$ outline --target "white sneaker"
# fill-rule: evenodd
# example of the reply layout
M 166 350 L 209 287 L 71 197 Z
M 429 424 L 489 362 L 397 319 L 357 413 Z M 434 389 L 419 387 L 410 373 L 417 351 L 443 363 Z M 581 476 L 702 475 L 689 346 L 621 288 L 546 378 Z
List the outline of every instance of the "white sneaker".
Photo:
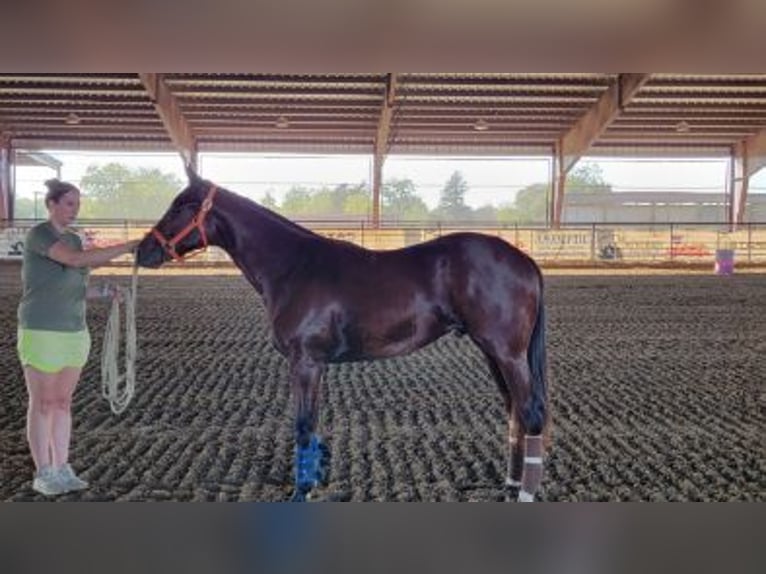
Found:
M 32 485 L 32 489 L 41 494 L 48 496 L 53 496 L 65 493 L 67 490 L 62 483 L 56 470 L 51 467 L 43 467 L 34 477 Z
M 74 472 L 71 466 L 68 463 L 56 470 L 58 480 L 66 492 L 82 490 L 88 488 L 89 484 L 88 482 L 78 477 Z

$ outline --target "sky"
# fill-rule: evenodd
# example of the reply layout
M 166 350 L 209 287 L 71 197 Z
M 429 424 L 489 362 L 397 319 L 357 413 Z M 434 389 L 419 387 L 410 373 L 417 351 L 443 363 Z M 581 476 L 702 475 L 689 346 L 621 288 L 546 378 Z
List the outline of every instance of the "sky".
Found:
M 259 201 L 269 191 L 279 202 L 292 185 L 311 187 L 366 183 L 371 187 L 372 173 L 372 158 L 365 155 L 324 156 L 316 155 L 205 153 L 200 155 L 200 174 L 226 188 Z M 550 164 L 546 158 L 533 157 L 517 158 L 428 158 L 408 156 L 389 156 L 384 166 L 384 179 L 410 177 L 430 209 L 438 204 L 441 189 L 454 171 L 459 170 L 470 187 L 465 202 L 474 208 L 489 204 L 496 206 L 512 202 L 518 190 L 533 183 L 548 182 L 550 175 Z M 597 163 L 607 183 L 611 184 L 615 192 L 628 191 L 690 191 L 725 193 L 728 168 L 728 160 L 715 158 L 683 159 L 637 159 L 593 158 L 585 157 L 579 163 Z M 78 184 L 89 165 L 117 162 L 133 167 L 154 167 L 175 175 L 182 181 L 186 181 L 183 165 L 177 153 L 147 154 L 43 150 L 63 162 L 60 178 Z M 34 197 L 34 193 L 44 191 L 44 180 L 56 175 L 48 168 L 17 167 L 16 172 L 16 192 L 19 197 Z M 751 181 L 751 193 L 766 193 L 766 169 L 762 169 Z

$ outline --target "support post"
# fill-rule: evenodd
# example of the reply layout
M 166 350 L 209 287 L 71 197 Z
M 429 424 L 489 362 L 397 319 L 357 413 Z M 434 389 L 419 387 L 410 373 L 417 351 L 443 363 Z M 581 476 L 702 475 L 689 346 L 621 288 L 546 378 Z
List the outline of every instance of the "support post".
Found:
M 380 210 L 383 167 L 388 149 L 390 129 L 396 90 L 396 74 L 390 73 L 386 75 L 386 85 L 376 136 L 373 163 L 372 202 L 372 224 L 375 229 L 380 228 Z
M 562 146 L 560 141 L 554 146 L 551 180 L 550 207 L 549 206 L 550 218 L 549 224 L 551 229 L 558 229 L 561 225 L 566 178 L 566 172 L 563 168 Z
M 0 135 L 0 221 L 5 222 L 13 221 L 14 202 L 13 183 L 13 157 L 11 139 L 5 135 Z
M 375 153 L 373 160 L 372 210 L 372 219 L 371 224 L 374 229 L 378 229 L 380 226 L 380 199 L 382 183 L 382 175 L 384 158 Z
M 737 227 L 743 223 L 749 185 L 749 159 L 747 147 L 747 143 L 744 141 L 732 146 L 731 159 L 730 179 L 728 187 L 730 195 L 728 203 L 729 209 L 727 215 L 730 232 L 736 231 Z

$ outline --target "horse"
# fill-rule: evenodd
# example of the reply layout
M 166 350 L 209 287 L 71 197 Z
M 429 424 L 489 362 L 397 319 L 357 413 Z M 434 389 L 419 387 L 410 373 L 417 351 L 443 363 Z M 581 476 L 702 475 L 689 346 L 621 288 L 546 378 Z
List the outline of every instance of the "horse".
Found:
M 543 477 L 543 459 L 549 419 L 546 367 L 545 314 L 542 273 L 532 258 L 500 238 L 477 233 L 455 233 L 395 250 L 369 250 L 345 241 L 323 237 L 256 203 L 204 179 L 187 167 L 189 182 L 137 248 L 137 265 L 153 269 L 213 245 L 225 250 L 263 300 L 274 345 L 287 362 L 294 405 L 295 455 L 295 480 L 292 501 L 308 501 L 314 488 L 328 484 L 329 450 L 317 432 L 320 404 L 320 381 L 328 364 L 381 359 L 410 353 L 447 334 L 468 335 L 482 352 L 501 395 L 507 416 L 508 434 L 507 486 L 518 491 L 517 501 L 532 501 Z

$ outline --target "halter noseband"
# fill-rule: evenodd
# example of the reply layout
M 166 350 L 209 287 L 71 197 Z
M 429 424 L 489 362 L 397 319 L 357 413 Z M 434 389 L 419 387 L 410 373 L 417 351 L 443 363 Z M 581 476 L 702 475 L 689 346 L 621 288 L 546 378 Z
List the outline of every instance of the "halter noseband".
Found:
M 176 245 L 194 230 L 198 230 L 202 239 L 202 250 L 206 249 L 208 245 L 204 222 L 208 212 L 212 209 L 214 197 L 217 191 L 217 187 L 211 184 L 210 188 L 197 213 L 187 225 L 174 237 L 170 239 L 166 238 L 156 227 L 152 228 L 151 233 L 157 240 L 165 251 L 171 256 L 174 261 L 182 261 L 183 257 L 176 252 Z

